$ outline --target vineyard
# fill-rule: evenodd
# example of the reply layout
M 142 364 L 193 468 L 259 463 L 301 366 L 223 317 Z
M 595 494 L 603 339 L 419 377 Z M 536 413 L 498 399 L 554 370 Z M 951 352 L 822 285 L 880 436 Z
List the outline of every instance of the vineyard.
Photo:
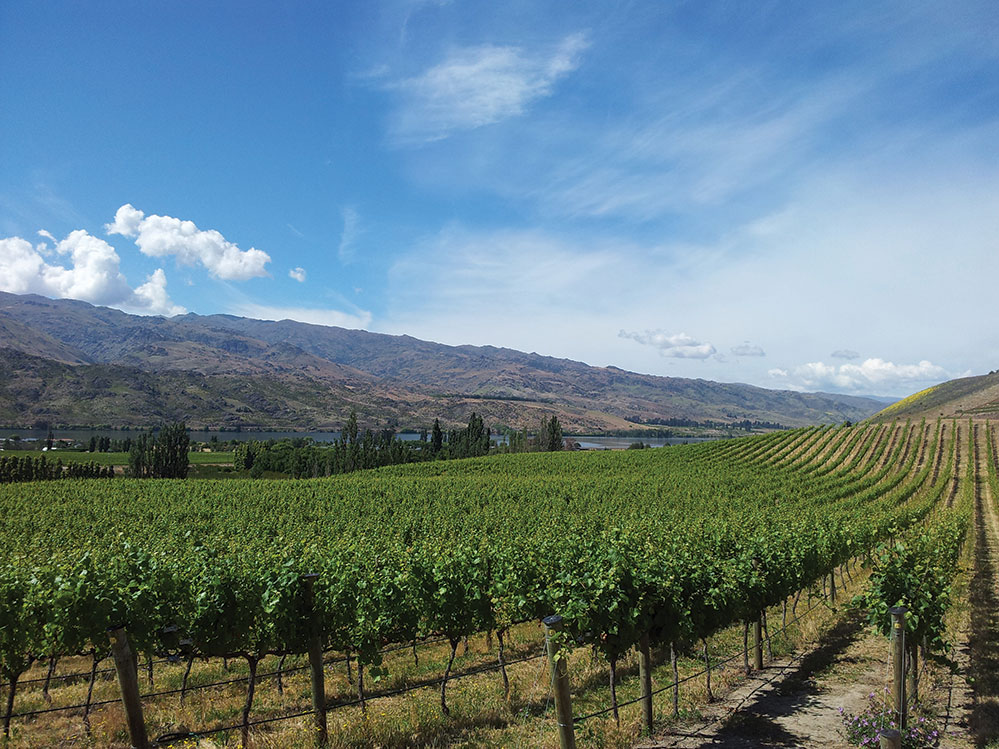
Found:
M 523 454 L 399 466 L 323 480 L 83 480 L 34 482 L 0 487 L 0 672 L 10 746 L 43 746 L 53 730 L 71 731 L 80 744 L 129 746 L 123 720 L 109 719 L 111 736 L 95 740 L 90 716 L 122 710 L 117 693 L 96 676 L 110 668 L 108 629 L 122 627 L 149 677 L 183 673 L 181 687 L 143 695 L 151 737 L 212 735 L 220 743 L 311 746 L 314 739 L 306 654 L 317 636 L 329 669 L 347 670 L 350 683 L 326 690 L 327 708 L 353 712 L 330 722 L 331 745 L 369 746 L 379 718 L 373 700 L 397 690 L 434 688 L 437 704 L 410 706 L 405 730 L 377 734 L 384 745 L 507 744 L 503 731 L 530 745 L 559 745 L 547 673 L 538 621 L 556 614 L 563 620 L 552 644 L 566 657 L 584 648 L 599 654 L 602 676 L 573 681 L 573 699 L 596 707 L 598 721 L 621 719 L 618 688 L 632 689 L 635 649 L 649 655 L 659 685 L 680 682 L 677 657 L 713 663 L 708 643 L 735 643 L 767 612 L 782 631 L 821 600 L 866 569 L 862 594 L 873 625 L 888 627 L 888 609 L 902 601 L 914 612 L 911 641 L 938 650 L 951 585 L 982 485 L 996 486 L 996 435 L 985 424 L 923 422 L 809 428 L 735 440 L 639 451 Z M 246 699 L 202 712 L 194 726 L 169 719 L 196 661 Z M 77 664 L 76 690 L 68 714 L 53 696 L 67 663 Z M 499 692 L 479 689 L 474 699 L 448 700 L 464 678 L 492 683 Z M 657 704 L 656 730 L 668 724 L 679 702 Z M 528 669 L 534 688 L 518 695 L 516 669 Z M 278 698 L 268 682 L 284 667 L 289 670 Z M 269 733 L 284 719 L 280 744 L 267 744 Z M 227 677 L 229 661 L 239 661 L 239 678 Z M 495 697 L 495 705 L 476 704 L 484 693 Z

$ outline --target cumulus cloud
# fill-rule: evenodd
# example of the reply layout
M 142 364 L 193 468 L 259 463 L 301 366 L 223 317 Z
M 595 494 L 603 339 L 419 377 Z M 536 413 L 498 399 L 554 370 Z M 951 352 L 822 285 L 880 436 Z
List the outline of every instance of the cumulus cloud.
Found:
M 662 329 L 639 332 L 628 332 L 622 329 L 617 336 L 633 340 L 639 343 L 659 349 L 661 355 L 668 358 L 705 359 L 715 354 L 716 350 L 712 344 L 698 341 L 684 333 L 674 334 L 669 334 Z
M 187 309 L 173 303 L 169 298 L 166 288 L 167 283 L 165 274 L 162 269 L 157 269 L 154 273 L 147 277 L 147 281 L 135 289 L 133 298 L 137 301 L 142 301 L 142 305 L 134 305 L 165 316 L 171 316 L 185 313 Z
M 393 130 L 396 137 L 403 141 L 427 142 L 444 139 L 456 131 L 474 129 L 523 114 L 532 102 L 550 95 L 556 82 L 579 66 L 581 53 L 589 46 L 585 34 L 577 33 L 565 37 L 554 50 L 544 53 L 530 52 L 515 46 L 481 45 L 456 49 L 442 62 L 417 76 L 391 84 L 390 89 L 400 92 L 402 101 Z
M 826 389 L 855 392 L 872 392 L 877 391 L 894 392 L 900 389 L 946 380 L 950 375 L 945 369 L 925 359 L 914 364 L 898 364 L 878 358 L 869 358 L 859 364 L 827 364 L 823 362 L 810 362 L 795 367 L 790 374 L 784 370 L 770 370 L 771 376 L 788 377 L 805 388 Z
M 166 290 L 166 277 L 161 268 L 148 277 L 146 282 L 133 291 L 120 269 L 120 259 L 114 248 L 105 241 L 82 230 L 75 230 L 52 247 L 44 243 L 35 246 L 21 237 L 0 238 L 0 290 L 18 294 L 33 293 L 56 298 L 70 298 L 147 314 L 174 315 L 186 311 L 170 300 Z M 71 261 L 68 266 L 58 262 L 48 263 L 45 256 L 53 256 L 57 259 L 64 257 Z M 38 234 L 47 239 L 55 239 L 47 232 L 43 231 Z
M 849 349 L 839 349 L 830 353 L 830 357 L 851 360 L 860 358 L 860 353 Z
M 200 230 L 193 222 L 168 216 L 146 215 L 128 203 L 118 209 L 113 222 L 104 226 L 108 234 L 117 234 L 135 239 L 135 243 L 143 254 L 153 257 L 174 256 L 179 264 L 187 266 L 201 264 L 214 277 L 226 280 L 243 280 L 268 275 L 265 267 L 271 257 L 265 252 L 254 248 L 244 251 L 224 238 L 217 230 Z
M 289 277 L 303 284 L 306 280 L 306 272 L 304 268 L 300 267 L 295 267 L 289 271 Z
M 747 342 L 738 346 L 732 347 L 731 351 L 735 356 L 744 357 L 762 357 L 766 356 L 765 352 L 760 346 L 752 345 Z
M 138 235 L 141 224 L 144 218 L 144 214 L 141 210 L 136 209 L 130 204 L 124 204 L 116 212 L 113 222 L 105 225 L 105 229 L 108 234 L 118 234 L 128 237 L 134 237 Z

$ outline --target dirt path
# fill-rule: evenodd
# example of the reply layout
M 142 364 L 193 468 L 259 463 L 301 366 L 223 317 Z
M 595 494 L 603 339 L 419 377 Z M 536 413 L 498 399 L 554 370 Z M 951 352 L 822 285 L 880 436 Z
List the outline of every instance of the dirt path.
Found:
M 704 708 L 701 721 L 680 728 L 673 734 L 639 746 L 644 747 L 728 747 L 732 749 L 755 747 L 847 747 L 841 731 L 840 708 L 855 713 L 865 709 L 869 693 L 879 693 L 885 685 L 888 650 L 883 639 L 870 634 L 857 613 L 844 613 L 816 648 L 785 661 L 772 663 L 722 700 Z
M 872 633 L 857 612 L 842 611 L 833 627 L 814 648 L 787 660 L 771 664 L 721 700 L 704 708 L 700 720 L 682 725 L 666 736 L 639 744 L 637 749 L 657 747 L 725 747 L 736 749 L 755 747 L 847 747 L 840 710 L 856 714 L 865 709 L 870 693 L 880 694 L 890 682 L 890 647 L 886 639 Z M 942 733 L 941 748 L 999 747 L 999 647 L 999 518 L 986 480 L 985 445 L 980 439 L 973 454 L 959 453 L 954 476 L 963 477 L 966 460 L 977 461 L 973 558 L 968 600 L 968 609 L 952 659 L 936 658 L 924 683 L 924 700 L 932 706 Z M 944 501 L 953 503 L 958 481 Z M 939 462 L 943 452 L 942 448 L 934 459 Z M 984 439 L 984 428 L 976 431 Z

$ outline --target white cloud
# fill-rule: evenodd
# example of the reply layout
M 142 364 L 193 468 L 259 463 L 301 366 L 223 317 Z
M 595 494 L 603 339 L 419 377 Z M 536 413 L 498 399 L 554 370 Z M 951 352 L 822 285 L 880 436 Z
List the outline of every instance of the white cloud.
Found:
M 715 354 L 716 350 L 712 344 L 698 341 L 684 333 L 674 334 L 669 334 L 660 329 L 655 330 L 647 330 L 643 333 L 621 330 L 618 335 L 619 337 L 633 340 L 639 343 L 659 349 L 661 355 L 668 358 L 705 359 Z
M 356 241 L 363 231 L 360 227 L 360 217 L 358 211 L 352 207 L 349 206 L 342 208 L 343 228 L 338 249 L 338 255 L 342 263 L 348 263 L 354 260 L 356 246 Z
M 746 357 L 762 357 L 766 356 L 765 352 L 761 347 L 747 343 L 732 347 L 731 351 L 735 356 Z
M 289 271 L 289 277 L 303 284 L 306 280 L 306 272 L 304 268 L 300 267 L 295 267 Z
M 363 329 L 369 327 L 372 319 L 370 312 L 363 310 L 358 310 L 353 314 L 338 310 L 295 307 L 275 307 L 248 302 L 235 305 L 230 313 L 256 319 L 279 321 L 286 319 L 306 323 L 355 329 Z
M 785 370 L 780 368 L 773 368 L 768 371 L 768 376 L 776 378 L 784 378 L 788 377 L 789 373 Z
M 158 269 L 148 277 L 146 283 L 136 288 L 134 294 L 134 300 L 141 300 L 143 304 L 134 306 L 147 309 L 150 313 L 168 316 L 183 314 L 187 311 L 184 307 L 172 303 L 167 293 L 166 287 L 167 283 L 165 274 L 162 269 Z
M 922 360 L 915 364 L 898 364 L 878 358 L 868 358 L 860 364 L 831 365 L 820 361 L 805 363 L 794 368 L 791 374 L 784 370 L 771 370 L 771 376 L 789 377 L 794 383 L 807 388 L 872 393 L 893 392 L 905 387 L 915 390 L 918 386 L 935 383 L 948 379 L 951 375 L 943 368 L 927 360 Z
M 626 249 L 593 241 L 584 248 L 575 243 L 535 230 L 476 231 L 453 225 L 418 244 L 391 267 L 389 277 L 393 304 L 397 305 L 400 314 L 411 319 L 423 312 L 450 318 L 463 314 L 494 305 L 499 308 L 512 304 L 519 312 L 518 316 L 536 320 L 536 311 L 555 311 L 561 314 L 580 308 L 605 311 L 616 309 L 615 296 L 626 294 L 628 277 L 633 273 Z
M 663 375 L 703 377 L 703 360 L 661 358 L 658 349 L 617 337 L 619 330 L 642 331 L 669 321 L 668 333 L 694 330 L 701 341 L 742 342 L 768 330 L 767 357 L 731 357 L 728 365 L 712 362 L 712 378 L 794 389 L 804 387 L 773 379 L 767 371 L 776 366 L 792 374 L 796 362 L 861 363 L 867 356 L 848 362 L 828 355 L 845 343 L 858 352 L 878 352 L 888 361 L 905 364 L 927 359 L 951 372 L 994 370 L 999 334 L 986 318 L 961 316 L 968 299 L 992 299 L 989 282 L 999 271 L 996 238 L 999 234 L 999 163 L 978 157 L 995 138 L 980 134 L 981 144 L 922 159 L 908 168 L 889 153 L 883 159 L 826 170 L 818 180 L 803 183 L 792 201 L 748 216 L 741 226 L 708 231 L 696 240 L 655 241 L 663 232 L 648 230 L 649 242 L 625 237 L 618 231 L 588 223 L 585 233 L 550 220 L 547 229 L 483 230 L 452 225 L 412 246 L 390 269 L 385 315 L 379 315 L 377 330 L 451 343 L 493 344 Z M 853 391 L 905 396 L 923 383 L 885 385 Z M 958 284 L 943 283 L 961 268 L 976 268 Z M 912 305 L 912 298 L 933 298 L 934 305 Z M 779 304 L 749 302 L 753 300 L 779 300 Z M 960 157 L 969 148 L 977 158 Z
M 114 248 L 105 241 L 82 230 L 76 230 L 50 248 L 45 244 L 34 247 L 26 240 L 19 237 L 0 239 L 0 289 L 14 294 L 34 293 L 50 297 L 77 299 L 100 305 L 114 306 L 138 313 L 172 315 L 184 312 L 183 308 L 171 302 L 166 291 L 166 278 L 161 268 L 154 272 L 145 283 L 133 291 L 120 269 L 120 259 Z M 46 262 L 44 255 L 68 256 L 71 262 L 70 266 Z M 39 235 L 51 239 L 51 234 L 42 230 Z
M 212 276 L 226 280 L 241 280 L 268 275 L 265 266 L 270 260 L 270 256 L 265 252 L 254 248 L 244 251 L 225 239 L 217 230 L 200 230 L 193 222 L 167 216 L 147 215 L 126 203 L 117 210 L 114 222 L 105 226 L 107 234 L 117 234 L 135 238 L 135 243 L 143 254 L 153 257 L 174 256 L 180 265 L 202 264 Z
M 124 204 L 116 212 L 113 222 L 105 225 L 105 231 L 109 234 L 118 234 L 128 237 L 134 237 L 138 235 L 144 216 L 143 212 L 135 208 L 130 204 Z
M 850 360 L 860 358 L 860 353 L 856 351 L 847 349 L 839 349 L 830 353 L 830 357 Z
M 390 89 L 400 92 L 402 100 L 393 129 L 395 137 L 404 142 L 428 142 L 442 139 L 457 131 L 474 129 L 523 114 L 532 102 L 550 95 L 556 82 L 578 67 L 581 53 L 589 46 L 585 34 L 576 33 L 565 37 L 555 49 L 547 53 L 532 53 L 515 46 L 483 45 L 456 49 L 442 62 L 418 76 L 391 84 Z

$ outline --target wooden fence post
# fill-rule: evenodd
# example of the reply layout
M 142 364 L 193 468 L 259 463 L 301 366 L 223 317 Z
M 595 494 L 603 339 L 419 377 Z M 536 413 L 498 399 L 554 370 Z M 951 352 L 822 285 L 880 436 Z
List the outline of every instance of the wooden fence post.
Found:
M 128 728 L 131 746 L 135 749 L 149 749 L 148 737 L 144 723 L 139 693 L 136 660 L 133 654 L 124 627 L 117 627 L 108 630 L 115 667 Z
M 892 729 L 882 729 L 879 734 L 880 749 L 901 749 L 902 745 L 902 739 L 901 734 L 898 730 Z
M 650 736 L 653 734 L 653 706 L 651 673 L 652 669 L 649 638 L 648 634 L 643 634 L 638 643 L 639 661 L 639 671 L 642 693 L 642 705 L 644 722 Z
M 762 613 L 754 620 L 753 627 L 753 638 L 754 642 L 753 646 L 754 654 L 754 668 L 758 671 L 763 669 L 762 625 Z
M 760 611 L 757 616 L 753 624 L 754 652 L 754 668 L 758 671 L 763 670 L 762 631 L 762 625 L 763 611 Z M 762 562 L 759 556 L 755 556 L 751 562 L 758 576 L 761 572 L 762 568 Z
M 310 617 L 308 652 L 311 675 L 311 688 L 314 713 L 314 721 L 316 733 L 315 742 L 316 746 L 323 747 L 328 744 L 328 732 L 325 689 L 321 635 L 314 597 L 314 582 L 318 578 L 318 574 L 312 573 L 303 576 L 302 580 L 305 587 L 306 606 Z
M 551 670 L 559 734 L 560 749 L 572 749 L 576 748 L 566 657 L 559 657 L 556 646 L 552 640 L 551 633 L 562 631 L 562 616 L 554 615 L 544 619 L 546 646 Z
M 906 607 L 895 607 L 888 610 L 892 620 L 892 634 L 891 638 L 893 659 L 893 688 L 894 710 L 898 718 L 898 726 L 900 731 L 904 731 L 906 727 L 907 711 L 905 688 L 905 616 L 907 611 Z

